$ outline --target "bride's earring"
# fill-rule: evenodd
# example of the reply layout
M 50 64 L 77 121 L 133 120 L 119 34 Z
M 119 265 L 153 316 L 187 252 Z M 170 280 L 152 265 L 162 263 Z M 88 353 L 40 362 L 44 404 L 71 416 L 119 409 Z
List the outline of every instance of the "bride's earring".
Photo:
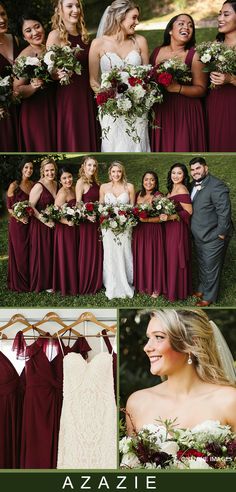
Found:
M 193 361 L 192 360 L 190 352 L 189 355 L 187 363 L 190 365 L 191 365 Z

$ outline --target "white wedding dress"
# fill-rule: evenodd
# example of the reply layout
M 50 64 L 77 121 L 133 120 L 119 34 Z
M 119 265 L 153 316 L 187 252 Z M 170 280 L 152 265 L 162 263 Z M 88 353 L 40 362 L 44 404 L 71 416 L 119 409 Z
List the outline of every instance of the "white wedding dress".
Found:
M 133 258 L 131 246 L 131 232 L 125 231 L 123 234 L 119 235 L 119 242 L 115 241 L 116 237 L 110 228 L 107 230 L 102 230 L 104 256 L 103 265 L 103 283 L 106 289 L 105 293 L 108 299 L 118 298 L 133 297 L 134 293 L 133 280 Z M 111 204 L 116 205 L 129 203 L 129 196 L 128 192 L 124 191 L 117 197 L 111 192 L 105 194 L 104 200 L 106 204 Z
M 109 115 L 105 115 L 99 118 L 102 130 L 109 128 L 108 132 L 105 137 L 105 132 L 102 133 L 102 139 L 101 152 L 150 152 L 150 147 L 148 131 L 148 120 L 147 115 L 137 118 L 135 124 L 135 129 L 141 141 L 135 142 L 133 141 L 132 137 L 127 134 L 128 126 L 123 116 L 114 121 L 114 118 Z M 138 51 L 134 49 L 128 53 L 128 55 L 123 59 L 117 54 L 113 52 L 107 52 L 102 55 L 100 61 L 100 68 L 102 73 L 108 72 L 115 67 L 123 68 L 127 65 L 132 65 L 137 66 L 142 64 L 142 60 Z
M 71 352 L 64 357 L 63 366 L 64 381 L 63 386 L 63 403 L 60 424 L 57 469 L 111 469 L 117 467 L 117 412 L 114 393 L 113 364 L 112 353 L 100 352 L 89 363 L 79 354 Z

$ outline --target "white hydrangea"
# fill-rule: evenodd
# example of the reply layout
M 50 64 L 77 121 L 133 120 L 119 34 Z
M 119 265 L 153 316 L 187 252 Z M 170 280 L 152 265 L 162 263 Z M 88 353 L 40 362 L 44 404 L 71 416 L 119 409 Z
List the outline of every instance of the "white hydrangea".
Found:
M 137 102 L 141 100 L 144 96 L 146 93 L 145 89 L 139 84 L 138 84 L 128 90 L 133 94 L 134 98 Z
M 129 452 L 129 446 L 132 441 L 132 438 L 130 437 L 125 437 L 121 439 L 119 443 L 119 451 L 124 454 L 130 453 Z
M 209 53 L 205 53 L 205 54 L 201 56 L 200 60 L 204 63 L 206 63 L 210 61 L 211 59 L 211 55 Z
M 158 443 L 159 444 L 166 440 L 166 428 L 163 426 L 158 426 L 154 424 L 148 424 L 143 426 L 140 432 L 141 434 L 146 432 L 147 431 L 153 438 L 154 442 Z
M 231 431 L 230 426 L 225 425 L 221 425 L 219 421 L 207 420 L 202 423 L 194 427 L 191 431 L 192 435 L 197 435 L 197 439 L 206 441 L 207 438 L 213 437 L 216 439 L 224 439 L 231 434 Z
M 41 62 L 40 62 L 39 58 L 35 57 L 26 57 L 25 62 L 26 65 L 39 66 L 40 66 Z
M 127 110 L 131 109 L 132 105 L 131 101 L 128 98 L 124 97 L 125 98 L 121 98 L 117 100 L 117 105 L 118 109 L 122 110 L 123 111 L 129 111 Z

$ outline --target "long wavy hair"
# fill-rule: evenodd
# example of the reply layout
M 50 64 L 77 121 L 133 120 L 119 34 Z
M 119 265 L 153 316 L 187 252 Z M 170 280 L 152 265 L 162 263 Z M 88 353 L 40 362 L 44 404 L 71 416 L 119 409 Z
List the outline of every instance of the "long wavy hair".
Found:
M 31 163 L 34 168 L 34 166 L 32 161 L 29 157 L 25 156 L 25 158 L 24 156 L 18 166 L 16 173 L 16 180 L 17 186 L 19 186 L 22 180 L 22 171 L 26 163 Z
M 82 160 L 81 166 L 79 170 L 78 177 L 81 178 L 82 178 L 83 182 L 89 184 L 94 183 L 99 184 L 98 175 L 98 162 L 96 158 L 92 156 L 84 156 Z M 86 176 L 85 170 L 85 166 L 86 162 L 90 159 L 94 161 L 96 165 L 96 169 L 94 175 L 90 178 Z
M 127 184 L 127 180 L 125 168 L 122 162 L 117 160 L 118 161 L 114 160 L 110 165 L 108 171 L 109 180 L 112 181 L 111 176 L 111 171 L 113 167 L 118 167 L 121 171 L 122 172 L 121 179 L 120 181 L 125 185 Z
M 44 176 L 44 169 L 47 164 L 52 164 L 54 165 L 55 173 L 55 179 L 58 171 L 57 165 L 54 159 L 52 158 L 46 158 L 41 161 L 40 170 L 40 178 L 43 178 Z
M 67 44 L 70 44 L 68 40 L 68 33 L 65 25 L 63 19 L 63 15 L 62 11 L 63 7 L 63 0 L 54 0 L 55 7 L 54 8 L 54 13 L 51 19 L 52 28 L 58 30 L 61 41 Z M 79 8 L 79 16 L 77 26 L 78 30 L 82 38 L 82 40 L 86 45 L 89 41 L 89 37 L 87 29 L 86 29 L 83 9 L 81 0 L 78 0 Z
M 167 308 L 155 310 L 151 313 L 151 317 L 155 318 L 162 323 L 164 329 L 165 329 L 172 348 L 174 350 L 181 353 L 191 354 L 192 361 L 196 371 L 200 379 L 205 382 L 222 385 L 235 386 L 227 377 L 224 371 L 215 338 L 213 328 L 208 317 L 202 309 L 182 309 L 178 310 Z
M 171 44 L 171 40 L 170 31 L 172 30 L 174 22 L 182 15 L 186 15 L 191 21 L 193 25 L 193 31 L 191 39 L 186 44 L 184 48 L 185 50 L 189 50 L 191 47 L 195 46 L 196 42 L 195 33 L 195 24 L 193 19 L 189 14 L 183 13 L 175 16 L 170 19 L 165 29 L 163 37 L 163 42 L 161 46 L 168 46 Z
M 177 167 L 181 168 L 181 171 L 182 169 L 184 175 L 182 183 L 184 184 L 189 191 L 190 187 L 190 179 L 186 165 L 181 163 L 176 163 L 172 165 L 168 173 L 167 178 L 167 188 L 169 193 L 171 193 L 172 190 L 174 185 L 172 180 L 171 177 L 172 170 Z
M 236 1 L 234 0 L 226 0 L 223 4 L 223 5 L 227 4 L 231 5 L 231 6 L 236 14 Z M 223 33 L 218 33 L 216 37 L 216 40 L 222 42 L 225 40 L 225 34 Z
M 149 170 L 145 172 L 142 177 L 142 186 L 139 195 L 143 197 L 144 196 L 146 195 L 146 191 L 144 187 L 144 179 L 147 174 L 148 174 L 152 175 L 155 180 L 155 186 L 151 193 L 153 195 L 159 191 L 159 181 L 158 176 L 156 172 L 151 170 Z
M 109 7 L 106 20 L 104 27 L 103 34 L 106 35 L 110 35 L 121 32 L 121 24 L 125 18 L 127 13 L 131 10 L 136 9 L 140 10 L 139 6 L 135 2 L 128 0 L 115 0 Z

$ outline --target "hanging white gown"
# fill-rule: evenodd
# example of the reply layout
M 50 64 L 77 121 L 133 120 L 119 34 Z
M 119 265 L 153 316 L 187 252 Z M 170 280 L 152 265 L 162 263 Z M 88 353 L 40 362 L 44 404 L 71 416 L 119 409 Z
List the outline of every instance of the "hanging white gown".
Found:
M 109 128 L 107 136 L 102 132 L 103 135 L 101 148 L 101 152 L 150 152 L 150 147 L 148 131 L 148 118 L 146 113 L 142 117 L 138 117 L 135 122 L 136 132 L 140 139 L 140 141 L 136 142 L 127 134 L 126 130 L 129 130 L 124 117 L 116 118 L 115 122 L 113 117 L 109 115 L 100 116 L 100 122 L 102 130 Z M 102 55 L 100 61 L 100 65 L 101 73 L 108 72 L 115 67 L 121 68 L 130 65 L 138 66 L 142 64 L 142 60 L 140 54 L 137 50 L 134 49 L 129 52 L 127 56 L 123 59 L 117 54 L 113 52 L 107 52 Z
M 99 353 L 89 362 L 85 361 L 81 355 L 73 352 L 66 355 L 63 362 L 64 379 L 63 388 L 63 403 L 60 424 L 57 468 L 62 469 L 111 469 L 117 467 L 117 414 L 115 400 L 112 361 L 112 354 L 104 352 Z
M 103 246 L 104 255 L 103 264 L 103 283 L 105 287 L 105 294 L 109 299 L 118 298 L 133 297 L 134 293 L 133 280 L 133 258 L 131 244 L 131 231 L 127 231 L 120 235 L 119 236 L 119 242 L 114 240 L 115 236 L 111 229 L 106 230 L 102 230 Z M 116 205 L 129 203 L 129 195 L 127 191 L 123 192 L 117 197 L 112 193 L 106 193 L 104 199 L 105 204 L 111 204 Z

